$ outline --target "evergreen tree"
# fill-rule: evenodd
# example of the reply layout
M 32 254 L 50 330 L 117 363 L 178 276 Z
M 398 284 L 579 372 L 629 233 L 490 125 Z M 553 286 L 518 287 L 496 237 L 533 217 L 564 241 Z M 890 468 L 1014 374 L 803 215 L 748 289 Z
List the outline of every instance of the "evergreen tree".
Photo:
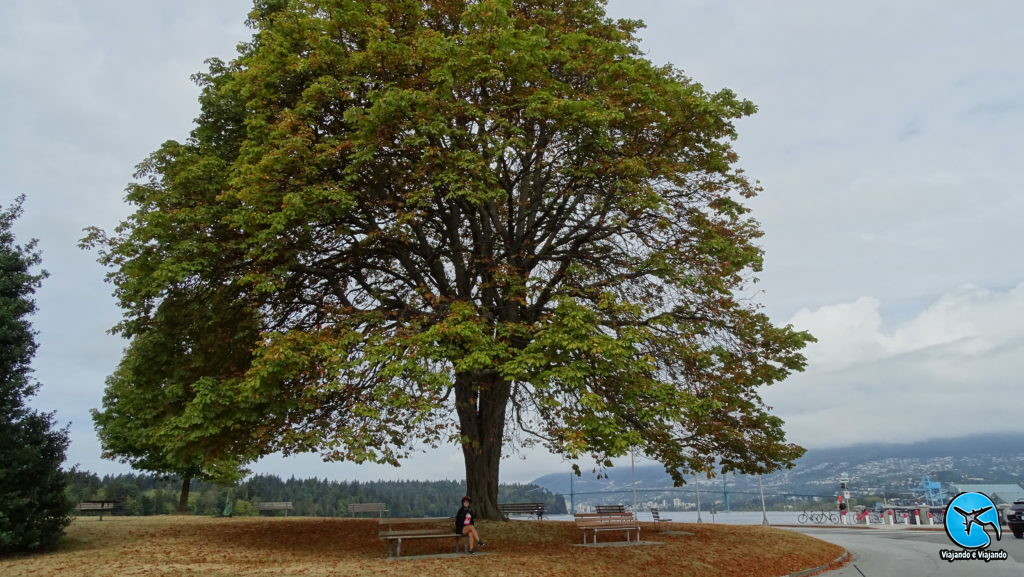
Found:
M 54 429 L 53 415 L 36 411 L 26 406 L 25 401 L 39 387 L 31 375 L 30 362 L 36 350 L 35 335 L 28 318 L 36 309 L 32 296 L 46 275 L 45 270 L 35 274 L 30 270 L 42 261 L 34 239 L 24 246 L 16 245 L 12 227 L 20 212 L 24 196 L 20 196 L 7 210 L 0 210 L 0 553 L 37 550 L 54 544 L 70 521 L 70 504 L 65 496 L 66 474 L 60 469 L 68 443 L 67 430 Z

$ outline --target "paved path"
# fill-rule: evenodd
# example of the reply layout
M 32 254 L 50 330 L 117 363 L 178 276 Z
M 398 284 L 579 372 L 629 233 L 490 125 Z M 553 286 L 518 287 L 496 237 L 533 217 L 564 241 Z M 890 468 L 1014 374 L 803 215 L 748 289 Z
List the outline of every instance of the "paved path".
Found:
M 1001 541 L 997 541 L 990 549 L 1007 551 L 1010 558 L 1005 561 L 958 561 L 951 563 L 939 558 L 939 549 L 957 549 L 943 531 L 925 531 L 894 529 L 876 529 L 868 530 L 813 528 L 794 528 L 793 530 L 842 546 L 853 554 L 853 561 L 840 569 L 823 574 L 827 577 L 999 577 L 1024 577 L 1024 540 L 1015 539 L 1009 531 L 1005 531 Z

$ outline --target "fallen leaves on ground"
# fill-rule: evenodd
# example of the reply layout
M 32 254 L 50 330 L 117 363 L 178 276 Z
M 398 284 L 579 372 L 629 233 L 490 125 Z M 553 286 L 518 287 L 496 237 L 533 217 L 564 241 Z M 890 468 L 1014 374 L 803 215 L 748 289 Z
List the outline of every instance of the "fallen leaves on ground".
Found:
M 255 575 L 355 576 L 516 577 L 587 575 L 591 577 L 620 577 L 625 574 L 679 576 L 774 577 L 829 563 L 843 553 L 840 547 L 793 532 L 765 527 L 675 523 L 643 524 L 642 538 L 662 545 L 599 548 L 577 547 L 582 538 L 572 522 L 543 521 L 481 522 L 478 527 L 489 555 L 431 559 L 409 558 L 452 552 L 452 542 L 436 539 L 403 542 L 403 560 L 386 560 L 386 544 L 378 538 L 376 519 L 274 518 L 240 518 L 222 519 L 182 516 L 145 517 L 81 518 L 74 522 L 60 548 L 46 554 L 0 559 L 0 575 L 7 577 L 36 576 L 77 576 L 228 577 Z M 608 532 L 598 537 L 601 542 L 620 540 L 626 536 Z

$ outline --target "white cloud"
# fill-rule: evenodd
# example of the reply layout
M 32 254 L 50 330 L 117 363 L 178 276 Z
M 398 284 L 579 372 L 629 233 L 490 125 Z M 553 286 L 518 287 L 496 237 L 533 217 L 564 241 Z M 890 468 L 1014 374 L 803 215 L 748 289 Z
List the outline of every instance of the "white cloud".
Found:
M 1024 429 L 1019 409 L 1020 360 L 1024 355 L 1024 283 L 1009 290 L 999 291 L 966 286 L 941 296 L 911 318 L 897 324 L 885 324 L 879 299 L 869 298 L 797 312 L 791 323 L 814 334 L 820 341 L 807 347 L 809 370 L 767 390 L 765 396 L 785 420 L 792 440 L 812 446 L 834 446 L 867 441 L 915 441 L 933 437 Z
M 878 298 L 862 297 L 853 302 L 821 307 L 813 311 L 803 309 L 790 320 L 799 329 L 811 331 L 820 341 L 807 347 L 807 356 L 817 371 L 836 371 L 867 362 L 875 362 L 913 353 L 930 351 L 958 358 L 978 358 L 999 349 L 1002 345 L 1024 338 L 1024 326 L 1019 322 L 1024 316 L 1024 283 L 1006 292 L 993 291 L 968 285 L 942 296 L 911 320 L 889 330 L 884 327 Z

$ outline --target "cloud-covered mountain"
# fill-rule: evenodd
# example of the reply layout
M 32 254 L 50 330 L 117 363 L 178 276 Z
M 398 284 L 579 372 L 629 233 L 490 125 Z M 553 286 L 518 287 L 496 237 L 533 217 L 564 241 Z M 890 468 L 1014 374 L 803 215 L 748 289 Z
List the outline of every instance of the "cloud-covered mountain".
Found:
M 1019 483 L 1024 481 L 1024 433 L 1005 433 L 946 438 L 906 444 L 860 444 L 842 448 L 809 450 L 792 469 L 766 475 L 762 478 L 766 494 L 832 497 L 839 489 L 839 478 L 845 474 L 850 478 L 849 488 L 854 495 L 898 496 L 902 493 L 912 493 L 924 476 L 943 482 L 963 481 L 1001 483 Z M 641 500 L 676 496 L 692 501 L 693 477 L 684 488 L 675 488 L 669 475 L 658 465 L 645 464 L 636 467 L 635 473 L 629 465 L 605 470 L 601 479 L 591 472 L 573 478 L 570 473 L 547 474 L 534 480 L 535 484 L 567 496 L 572 492 L 577 502 L 629 502 L 634 485 L 642 493 Z M 710 495 L 728 492 L 736 496 L 754 496 L 758 490 L 756 477 L 728 475 L 711 479 L 699 479 L 700 490 Z

